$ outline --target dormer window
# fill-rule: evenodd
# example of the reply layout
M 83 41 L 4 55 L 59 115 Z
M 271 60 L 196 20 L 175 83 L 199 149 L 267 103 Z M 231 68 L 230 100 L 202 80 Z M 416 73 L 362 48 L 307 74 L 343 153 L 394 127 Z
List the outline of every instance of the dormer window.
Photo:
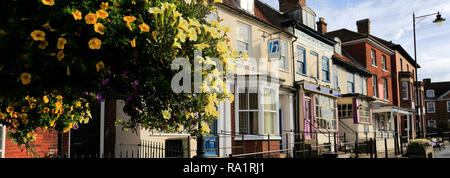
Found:
M 312 29 L 317 30 L 316 27 L 316 21 L 315 19 L 316 15 L 310 8 L 306 7 L 302 7 L 302 18 L 303 24 L 311 28 Z
M 427 90 L 426 93 L 427 98 L 434 98 L 435 96 L 435 91 L 433 90 Z
M 254 12 L 254 0 L 237 0 L 237 2 L 241 8 L 241 9 L 245 10 L 250 13 L 253 14 Z

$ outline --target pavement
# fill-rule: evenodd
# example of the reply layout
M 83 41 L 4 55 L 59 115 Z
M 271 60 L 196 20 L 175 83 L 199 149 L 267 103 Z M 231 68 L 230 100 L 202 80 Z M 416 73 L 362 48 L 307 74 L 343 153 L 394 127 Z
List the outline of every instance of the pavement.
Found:
M 446 144 L 445 147 L 445 149 L 440 150 L 438 149 L 434 151 L 434 158 L 450 158 L 450 145 L 448 144 Z

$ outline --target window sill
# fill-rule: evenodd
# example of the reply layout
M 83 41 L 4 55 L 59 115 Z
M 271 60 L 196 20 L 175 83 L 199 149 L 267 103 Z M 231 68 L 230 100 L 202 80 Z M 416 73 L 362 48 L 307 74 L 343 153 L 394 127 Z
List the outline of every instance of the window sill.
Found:
M 372 67 L 379 68 L 377 66 L 372 64 Z
M 389 72 L 387 70 L 383 69 L 381 70 L 384 72 Z
M 306 74 L 297 72 L 296 74 L 306 77 L 308 77 Z
M 244 141 L 259 141 L 268 140 L 268 136 L 252 135 L 245 135 L 244 137 Z M 281 137 L 279 136 L 271 135 L 270 138 L 270 140 L 275 140 L 273 141 L 281 140 Z M 242 141 L 242 136 L 237 136 L 233 139 L 236 141 Z
M 279 68 L 279 71 L 287 73 L 291 72 L 287 69 L 285 69 Z
M 357 122 L 359 123 L 355 123 L 358 124 L 370 125 L 374 125 L 372 123 L 366 122 Z

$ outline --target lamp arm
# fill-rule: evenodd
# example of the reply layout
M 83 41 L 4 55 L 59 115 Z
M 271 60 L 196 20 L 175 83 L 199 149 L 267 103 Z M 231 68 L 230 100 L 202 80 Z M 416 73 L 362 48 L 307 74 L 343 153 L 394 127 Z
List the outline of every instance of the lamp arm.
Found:
M 426 15 L 422 15 L 422 16 L 415 17 L 416 19 L 430 16 L 437 15 L 440 13 L 438 12 L 436 13 Z

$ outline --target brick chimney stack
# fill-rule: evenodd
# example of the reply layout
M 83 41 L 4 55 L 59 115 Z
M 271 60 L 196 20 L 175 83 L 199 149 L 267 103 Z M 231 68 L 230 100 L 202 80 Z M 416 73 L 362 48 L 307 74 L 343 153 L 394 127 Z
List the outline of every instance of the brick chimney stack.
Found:
M 358 32 L 363 34 L 368 35 L 370 34 L 370 20 L 368 19 L 362 19 L 364 20 L 360 20 L 356 22 L 357 24 Z
M 317 23 L 317 28 L 318 32 L 322 34 L 326 34 L 327 32 L 327 23 L 326 23 L 324 18 L 322 17 L 320 17 L 318 22 Z
M 427 78 L 422 80 L 424 81 L 423 82 L 424 88 L 428 88 L 429 87 L 431 83 L 431 79 Z
M 281 12 L 289 12 L 298 9 L 298 8 L 306 6 L 306 0 L 279 0 L 279 8 Z

